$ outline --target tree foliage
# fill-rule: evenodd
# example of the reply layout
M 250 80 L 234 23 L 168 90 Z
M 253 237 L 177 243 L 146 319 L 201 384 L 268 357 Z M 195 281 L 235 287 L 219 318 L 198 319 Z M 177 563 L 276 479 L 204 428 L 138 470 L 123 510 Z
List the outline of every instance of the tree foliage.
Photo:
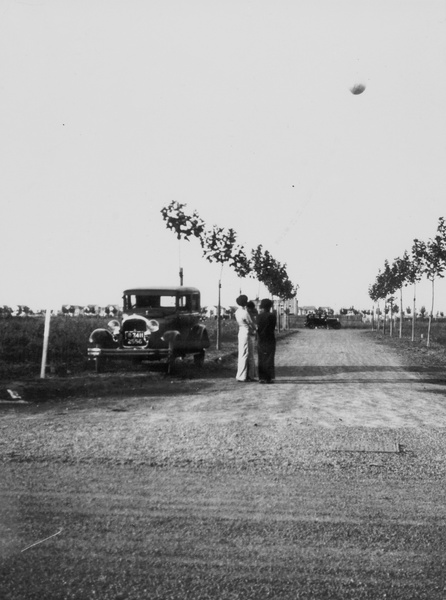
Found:
M 169 205 L 161 210 L 162 215 L 167 227 L 176 233 L 178 239 L 188 239 L 194 236 L 199 239 L 204 257 L 210 262 L 217 262 L 222 265 L 227 264 L 242 278 L 250 276 L 254 276 L 266 286 L 271 295 L 284 299 L 290 299 L 296 295 L 297 287 L 290 281 L 286 269 L 286 265 L 280 263 L 267 251 L 260 245 L 248 255 L 243 246 L 238 243 L 237 235 L 234 229 L 215 226 L 207 230 L 204 222 L 195 210 L 192 214 L 188 214 L 185 210 L 186 205 L 173 201 Z
M 252 266 L 244 250 L 243 246 L 237 243 L 237 233 L 231 228 L 227 229 L 220 227 L 214 225 L 211 230 L 205 230 L 200 239 L 204 257 L 210 262 L 217 262 L 223 264 L 228 263 L 231 268 L 233 268 L 237 275 L 242 278 L 252 275 Z
M 295 297 L 297 291 L 297 287 L 293 285 L 287 274 L 286 268 L 286 264 L 282 264 L 273 258 L 271 254 L 266 250 L 264 251 L 261 244 L 251 253 L 253 268 L 258 280 L 266 286 L 271 295 L 276 296 L 282 299 L 289 299 Z
M 192 235 L 200 239 L 205 229 L 205 224 L 196 211 L 191 214 L 187 214 L 184 210 L 186 204 L 179 203 L 175 201 L 173 201 L 166 207 L 162 208 L 161 213 L 167 228 L 175 232 L 178 240 L 184 238 L 187 242 Z

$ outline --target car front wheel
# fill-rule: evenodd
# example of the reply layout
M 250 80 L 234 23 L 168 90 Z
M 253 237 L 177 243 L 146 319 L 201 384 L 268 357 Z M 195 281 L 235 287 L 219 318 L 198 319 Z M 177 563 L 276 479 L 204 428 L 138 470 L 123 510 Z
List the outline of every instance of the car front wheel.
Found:
M 173 373 L 175 365 L 175 361 L 177 356 L 176 351 L 175 351 L 173 342 L 169 342 L 169 347 L 167 359 L 167 374 L 169 375 Z

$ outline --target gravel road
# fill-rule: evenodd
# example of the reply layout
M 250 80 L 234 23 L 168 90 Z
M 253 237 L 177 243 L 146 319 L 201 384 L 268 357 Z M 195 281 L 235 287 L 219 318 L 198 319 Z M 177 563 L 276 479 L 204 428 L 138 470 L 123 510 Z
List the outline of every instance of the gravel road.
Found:
M 175 379 L 154 379 L 144 395 L 81 399 L 3 410 L 0 414 L 0 496 L 1 558 L 0 591 L 7 600 L 82 598 L 239 599 L 445 599 L 446 509 L 445 505 L 446 445 L 446 381 L 442 367 L 423 366 L 376 342 L 364 331 L 300 330 L 280 341 L 277 356 L 276 384 L 236 383 L 233 362 L 213 370 L 211 378 L 184 371 Z M 54 537 L 22 551 L 50 534 Z

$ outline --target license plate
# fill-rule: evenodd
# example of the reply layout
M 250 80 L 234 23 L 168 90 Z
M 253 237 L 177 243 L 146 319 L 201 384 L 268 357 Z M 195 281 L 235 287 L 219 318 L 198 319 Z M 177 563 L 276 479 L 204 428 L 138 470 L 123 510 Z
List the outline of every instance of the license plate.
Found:
M 126 334 L 126 339 L 144 339 L 144 332 L 140 331 L 127 331 Z
M 125 333 L 125 338 L 128 343 L 131 344 L 139 345 L 145 343 L 144 332 L 140 331 L 128 331 L 126 332 Z

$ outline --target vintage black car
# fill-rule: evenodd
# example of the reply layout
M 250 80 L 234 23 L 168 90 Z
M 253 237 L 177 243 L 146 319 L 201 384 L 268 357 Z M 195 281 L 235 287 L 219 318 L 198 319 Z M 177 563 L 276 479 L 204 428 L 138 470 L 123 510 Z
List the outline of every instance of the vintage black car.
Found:
M 338 318 L 328 316 L 324 314 L 319 314 L 309 313 L 306 318 L 305 327 L 312 329 L 320 328 L 329 329 L 341 329 L 341 324 Z
M 200 322 L 201 310 L 199 289 L 192 287 L 177 286 L 179 287 L 134 288 L 123 291 L 123 314 L 121 322 L 113 320 L 108 323 L 107 328 L 94 329 L 89 338 L 88 357 L 95 362 L 96 372 L 100 371 L 105 359 L 114 358 L 130 358 L 151 361 L 164 361 L 168 372 L 172 371 L 176 357 L 183 357 L 188 354 L 193 354 L 195 364 L 202 366 L 205 356 L 205 350 L 210 344 L 208 333 L 204 324 Z

